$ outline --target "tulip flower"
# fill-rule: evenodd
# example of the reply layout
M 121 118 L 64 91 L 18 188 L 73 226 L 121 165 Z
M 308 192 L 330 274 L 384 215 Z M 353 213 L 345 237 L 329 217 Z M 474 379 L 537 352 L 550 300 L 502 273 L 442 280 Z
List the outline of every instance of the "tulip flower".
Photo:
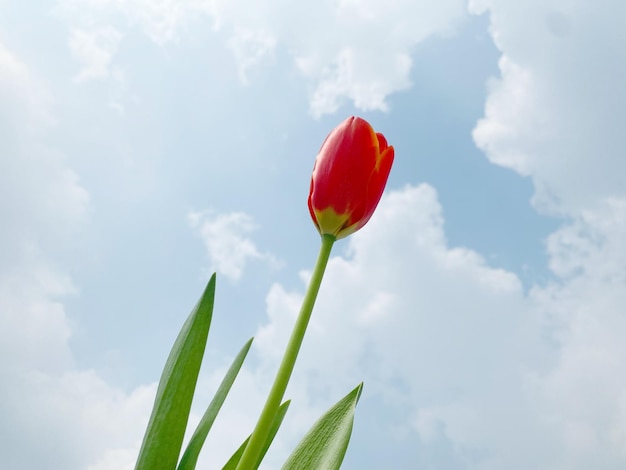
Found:
M 313 169 L 308 200 L 309 211 L 321 235 L 321 246 L 317 261 L 311 275 L 310 282 L 275 380 L 263 410 L 239 463 L 237 470 L 245 470 L 257 461 L 272 424 L 276 417 L 304 337 L 334 242 L 357 231 L 369 221 L 383 193 L 394 158 L 394 148 L 388 144 L 384 136 L 375 132 L 368 122 L 358 117 L 350 117 L 333 130 L 324 141 L 318 154 Z
M 383 193 L 394 158 L 394 147 L 388 145 L 384 135 L 375 132 L 368 122 L 358 117 L 350 117 L 333 130 L 325 140 L 317 156 L 312 175 L 308 200 L 309 211 L 321 235 L 331 235 L 337 239 L 343 238 L 355 232 L 365 225 L 371 217 Z

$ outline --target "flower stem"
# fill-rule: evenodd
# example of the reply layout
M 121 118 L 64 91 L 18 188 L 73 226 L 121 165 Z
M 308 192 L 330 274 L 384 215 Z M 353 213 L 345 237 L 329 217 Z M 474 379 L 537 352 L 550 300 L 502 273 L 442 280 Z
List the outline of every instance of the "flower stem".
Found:
M 281 363 L 261 414 L 238 465 L 236 470 L 252 470 L 258 467 L 258 460 L 265 445 L 270 429 L 282 400 L 294 367 L 311 315 L 333 244 L 336 240 L 334 236 L 326 234 L 322 236 L 321 246 L 308 288 Z

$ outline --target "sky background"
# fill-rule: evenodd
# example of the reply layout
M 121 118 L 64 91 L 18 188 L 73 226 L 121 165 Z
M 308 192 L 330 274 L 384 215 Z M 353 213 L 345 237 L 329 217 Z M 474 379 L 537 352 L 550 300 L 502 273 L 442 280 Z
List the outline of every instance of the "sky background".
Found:
M 396 158 L 381 205 L 365 229 L 336 244 L 288 395 L 294 402 L 263 468 L 275 470 L 318 416 L 363 380 L 365 384 L 344 468 L 523 470 L 617 469 L 626 467 L 626 295 L 626 3 L 619 0 L 439 0 L 351 0 L 310 2 L 219 0 L 71 0 L 0 3 L 0 456 L 6 469 L 120 470 L 133 468 L 162 367 L 178 331 L 214 270 L 218 278 L 215 312 L 191 421 L 195 424 L 235 354 L 250 336 L 256 336 L 251 352 L 206 445 L 198 468 L 219 468 L 253 427 L 297 312 L 320 242 L 305 205 L 314 158 L 325 136 L 350 114 L 364 117 L 395 146 Z

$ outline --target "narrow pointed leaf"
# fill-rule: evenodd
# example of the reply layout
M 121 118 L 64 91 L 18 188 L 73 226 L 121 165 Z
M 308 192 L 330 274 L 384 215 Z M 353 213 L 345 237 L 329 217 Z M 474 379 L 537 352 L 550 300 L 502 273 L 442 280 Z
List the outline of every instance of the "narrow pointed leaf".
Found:
M 256 470 L 259 466 L 268 450 L 285 416 L 290 404 L 290 399 L 282 403 L 278 410 L 269 433 L 268 438 L 263 448 L 255 467 L 251 470 Z M 229 460 L 221 470 L 235 470 L 249 440 L 250 436 L 246 439 Z
M 350 439 L 353 423 L 355 408 L 360 396 L 363 384 L 362 383 L 325 413 L 313 426 L 298 445 L 283 466 L 281 470 L 338 470 L 341 465 Z
M 224 402 L 252 344 L 252 337 L 243 347 L 234 360 L 208 407 L 190 441 L 184 453 L 178 466 L 178 470 L 194 470 L 202 447 L 219 411 Z
M 193 396 L 210 326 L 214 301 L 215 287 L 215 273 L 211 278 L 201 298 L 183 326 L 172 348 L 161 376 L 152 412 L 136 465 L 135 470 L 175 470 L 179 458 Z

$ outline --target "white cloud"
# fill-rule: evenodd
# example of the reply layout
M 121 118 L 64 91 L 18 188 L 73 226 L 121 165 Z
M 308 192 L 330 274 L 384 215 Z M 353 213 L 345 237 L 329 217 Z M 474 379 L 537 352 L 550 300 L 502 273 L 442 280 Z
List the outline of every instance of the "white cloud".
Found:
M 276 40 L 271 33 L 261 30 L 248 30 L 240 28 L 236 28 L 229 42 L 239 69 L 239 77 L 242 83 L 246 84 L 249 82 L 248 75 L 250 70 L 274 55 L 274 50 L 276 46 Z
M 626 210 L 626 167 L 624 138 L 626 93 L 622 85 L 626 77 L 626 53 L 620 42 L 626 22 L 626 5 L 608 1 L 594 3 L 547 1 L 509 2 L 497 0 L 475 0 L 471 7 L 476 13 L 489 12 L 494 41 L 502 53 L 500 63 L 501 77 L 492 82 L 484 116 L 474 130 L 474 139 L 491 161 L 531 177 L 536 189 L 534 203 L 541 210 L 567 216 L 566 224 L 547 239 L 549 265 L 558 280 L 547 286 L 534 288 L 530 295 L 534 313 L 556 353 L 544 370 L 528 372 L 527 388 L 545 438 L 542 463 L 545 468 L 622 468 L 626 461 L 626 455 L 621 444 L 625 430 L 624 402 L 626 383 L 620 372 L 626 364 L 623 341 L 626 282 L 626 252 L 624 248 Z
M 120 12 L 126 20 L 127 25 L 143 32 L 154 42 L 161 45 L 171 41 L 178 41 L 179 33 L 185 29 L 190 22 L 204 15 L 212 13 L 214 9 L 212 0 L 188 0 L 184 1 L 170 0 L 161 0 L 157 1 L 149 0 L 59 0 L 56 10 L 58 14 L 70 20 L 72 24 L 92 27 L 103 22 L 113 22 L 117 20 Z
M 0 110 L 0 140 L 4 143 L 0 160 L 0 217 L 3 222 L 3 229 L 0 233 L 0 259 L 5 267 L 21 256 L 30 256 L 38 252 L 42 245 L 53 244 L 73 230 L 88 211 L 89 195 L 79 182 L 77 174 L 68 166 L 65 156 L 56 149 L 42 144 L 47 131 L 54 125 L 54 119 L 50 111 L 52 99 L 45 87 L 30 72 L 28 67 L 0 43 L 0 100 L 3 104 Z
M 626 106 L 626 91 L 622 85 L 626 80 L 626 48 L 620 47 L 626 16 L 626 6 L 607 0 L 594 3 L 584 2 L 538 1 L 512 2 L 497 0 L 475 0 L 471 7 L 476 13 L 488 12 L 491 19 L 491 30 L 495 43 L 502 53 L 500 63 L 501 77 L 492 81 L 483 120 L 478 123 L 474 132 L 476 143 L 494 163 L 511 168 L 523 175 L 531 177 L 536 187 L 535 204 L 543 210 L 563 214 L 574 214 L 581 208 L 592 209 L 608 197 L 626 197 L 626 183 L 622 176 L 626 171 L 625 147 L 623 137 L 626 120 L 623 110 Z
M 552 339 L 560 345 L 557 363 L 549 374 L 537 374 L 533 389 L 542 418 L 557 437 L 554 468 L 618 468 L 626 464 L 626 456 L 622 443 L 626 428 L 626 415 L 624 411 L 626 392 L 626 379 L 620 372 L 626 364 L 626 348 L 623 341 L 623 333 L 626 329 L 624 310 L 626 303 L 626 250 L 623 241 L 626 236 L 626 201 L 613 201 L 594 213 L 584 215 L 553 234 L 548 244 L 552 268 L 564 281 L 533 291 L 532 296 L 546 324 L 554 331 Z
M 218 26 L 224 29 L 242 27 L 248 29 L 269 31 L 289 53 L 300 72 L 311 85 L 310 112 L 316 116 L 333 112 L 346 101 L 350 101 L 361 110 L 387 110 L 386 98 L 393 92 L 410 87 L 411 51 L 416 45 L 428 37 L 449 32 L 464 15 L 463 1 L 451 0 L 436 3 L 401 0 L 389 3 L 368 1 L 319 2 L 307 5 L 268 1 L 255 3 L 254 7 L 237 2 L 218 2 L 215 11 Z
M 393 426 L 424 430 L 424 424 L 418 426 L 412 418 L 426 412 L 442 423 L 450 413 L 450 439 L 472 427 L 473 436 L 497 436 L 508 424 L 501 416 L 522 415 L 524 409 L 512 410 L 502 394 L 513 393 L 520 385 L 520 371 L 527 359 L 524 347 L 527 331 L 519 328 L 526 305 L 521 284 L 515 275 L 489 267 L 479 254 L 460 248 L 449 248 L 445 240 L 441 210 L 431 186 L 423 185 L 416 188 L 408 187 L 385 196 L 375 216 L 361 233 L 351 239 L 347 258 L 333 257 L 330 262 L 294 378 L 294 389 L 299 396 L 293 405 L 295 414 L 320 412 L 362 380 L 366 382 L 365 397 L 381 396 L 395 410 L 399 407 L 406 419 L 402 423 L 385 422 L 391 439 Z M 269 323 L 258 332 L 256 343 L 262 357 L 277 361 L 299 305 L 299 297 L 275 285 L 268 296 Z M 297 435 L 313 422 L 309 419 L 290 423 L 299 431 L 286 435 Z M 466 421 L 454 422 L 461 415 Z
M 3 272 L 0 279 L 0 348 L 3 357 L 13 357 L 12 361 L 3 365 L 6 371 L 16 372 L 18 368 L 39 369 L 50 371 L 64 370 L 70 363 L 70 354 L 66 344 L 71 332 L 62 305 L 58 300 L 74 292 L 74 288 L 69 278 L 64 274 L 52 271 L 40 263 L 34 263 L 20 272 Z
M 16 126 L 13 130 L 19 130 L 23 131 L 32 129 L 31 120 L 38 125 L 50 124 L 52 120 L 47 109 L 50 100 L 45 91 L 30 74 L 27 66 L 18 59 L 4 44 L 0 41 L 0 98 L 3 104 L 0 116 L 3 122 L 9 123 L 13 122 Z M 10 141 L 6 135 L 6 141 Z M 12 119 L 8 120 L 9 114 Z
M 571 223 L 557 231 L 548 238 L 547 247 L 550 258 L 550 267 L 559 277 L 570 278 L 582 275 L 601 279 L 606 276 L 610 279 L 620 276 L 626 264 L 626 248 L 622 242 L 623 238 L 626 234 L 626 199 L 609 199 L 595 211 L 582 211 Z
M 626 251 L 620 241 L 626 237 L 626 204 L 613 201 L 602 215 L 583 217 L 555 233 L 549 241 L 549 254 L 559 280 L 525 294 L 515 274 L 490 267 L 480 255 L 467 249 L 450 247 L 446 243 L 440 206 L 434 190 L 426 185 L 387 193 L 369 225 L 349 240 L 348 257 L 332 257 L 288 396 L 295 396 L 282 447 L 288 449 L 320 412 L 361 380 L 365 380 L 365 391 L 359 410 L 379 396 L 387 409 L 379 423 L 388 441 L 376 445 L 394 449 L 398 429 L 414 434 L 415 446 L 435 446 L 442 439 L 448 441 L 455 458 L 473 469 L 581 468 L 620 468 L 626 461 L 621 441 L 626 431 L 626 378 L 619 374 L 626 363 L 626 349 L 621 336 L 626 327 L 623 307 L 626 303 Z M 260 370 L 270 371 L 277 364 L 302 297 L 276 284 L 268 294 L 268 323 L 257 332 L 256 346 L 264 362 Z M 415 468 L 418 460 L 405 460 L 402 468 Z
M 92 79 L 100 79 L 107 78 L 112 75 L 118 79 L 122 79 L 122 71 L 118 68 L 111 68 L 111 62 L 122 38 L 122 34 L 114 28 L 110 27 L 101 27 L 96 29 L 84 30 L 73 30 L 70 35 L 69 46 L 72 53 L 82 65 L 80 72 L 76 75 L 75 80 L 80 82 Z
M 416 45 L 430 37 L 450 33 L 466 13 L 464 1 L 460 0 L 445 0 L 434 4 L 426 0 L 399 0 L 388 2 L 351 0 L 339 2 L 291 3 L 278 0 L 267 0 L 253 3 L 238 1 L 204 1 L 200 0 L 151 2 L 147 0 L 136 0 L 121 2 L 114 0 L 93 0 L 86 3 L 73 0 L 62 0 L 60 9 L 73 25 L 77 23 L 81 29 L 105 18 L 114 17 L 113 12 L 122 12 L 129 26 L 139 28 L 159 45 L 178 39 L 179 33 L 199 17 L 211 18 L 216 31 L 225 36 L 234 56 L 241 80 L 246 83 L 250 69 L 261 65 L 274 57 L 274 51 L 279 48 L 287 52 L 310 87 L 310 112 L 315 116 L 335 112 L 344 102 L 351 102 L 361 110 L 388 110 L 387 97 L 394 92 L 410 87 L 411 53 Z
M 218 214 L 211 211 L 202 212 L 191 212 L 188 216 L 190 225 L 200 236 L 204 242 L 211 265 L 210 271 L 216 271 L 234 281 L 240 280 L 246 266 L 251 259 L 262 260 L 269 263 L 271 268 L 280 265 L 271 254 L 260 252 L 249 236 L 256 228 L 253 218 L 247 214 L 239 212 L 224 214 Z
M 310 57 L 299 58 L 297 63 L 301 71 L 306 75 L 310 75 L 316 78 L 317 85 L 311 97 L 310 106 L 311 111 L 314 116 L 319 116 L 337 111 L 346 98 L 352 101 L 356 107 L 362 110 L 377 110 L 388 111 L 386 99 L 392 92 L 405 89 L 410 86 L 409 75 L 412 61 L 408 53 L 385 54 L 374 58 L 371 51 L 363 50 L 353 47 L 343 47 L 330 62 L 325 64 L 321 70 L 312 67 Z
M 3 423 L 0 427 L 0 434 L 3 438 L 2 449 L 6 467 L 18 470 L 34 468 L 54 468 L 83 469 L 93 465 L 100 468 L 115 455 L 119 457 L 132 453 L 131 465 L 122 468 L 132 468 L 140 443 L 138 439 L 142 434 L 156 390 L 155 386 L 137 388 L 129 394 L 108 384 L 92 370 L 77 371 L 68 369 L 60 373 L 28 369 L 22 365 L 20 373 L 3 377 L 2 406 Z M 19 334 L 19 330 L 13 332 Z
M 67 270 L 56 261 L 55 254 L 75 242 L 74 237 L 89 213 L 89 195 L 63 154 L 45 143 L 55 121 L 51 109 L 52 100 L 44 85 L 18 57 L 0 43 L 0 136 L 4 146 L 0 160 L 0 218 L 3 228 L 0 234 L 0 354 L 3 359 L 0 363 L 0 453 L 3 457 L 3 467 L 14 469 L 49 468 L 80 469 L 87 468 L 94 456 L 105 453 L 108 448 L 132 449 L 136 454 L 138 430 L 145 422 L 154 394 L 154 387 L 140 388 L 128 394 L 107 384 L 94 370 L 77 370 L 68 342 L 72 334 L 72 327 L 63 303 L 69 296 L 76 295 L 77 289 Z

